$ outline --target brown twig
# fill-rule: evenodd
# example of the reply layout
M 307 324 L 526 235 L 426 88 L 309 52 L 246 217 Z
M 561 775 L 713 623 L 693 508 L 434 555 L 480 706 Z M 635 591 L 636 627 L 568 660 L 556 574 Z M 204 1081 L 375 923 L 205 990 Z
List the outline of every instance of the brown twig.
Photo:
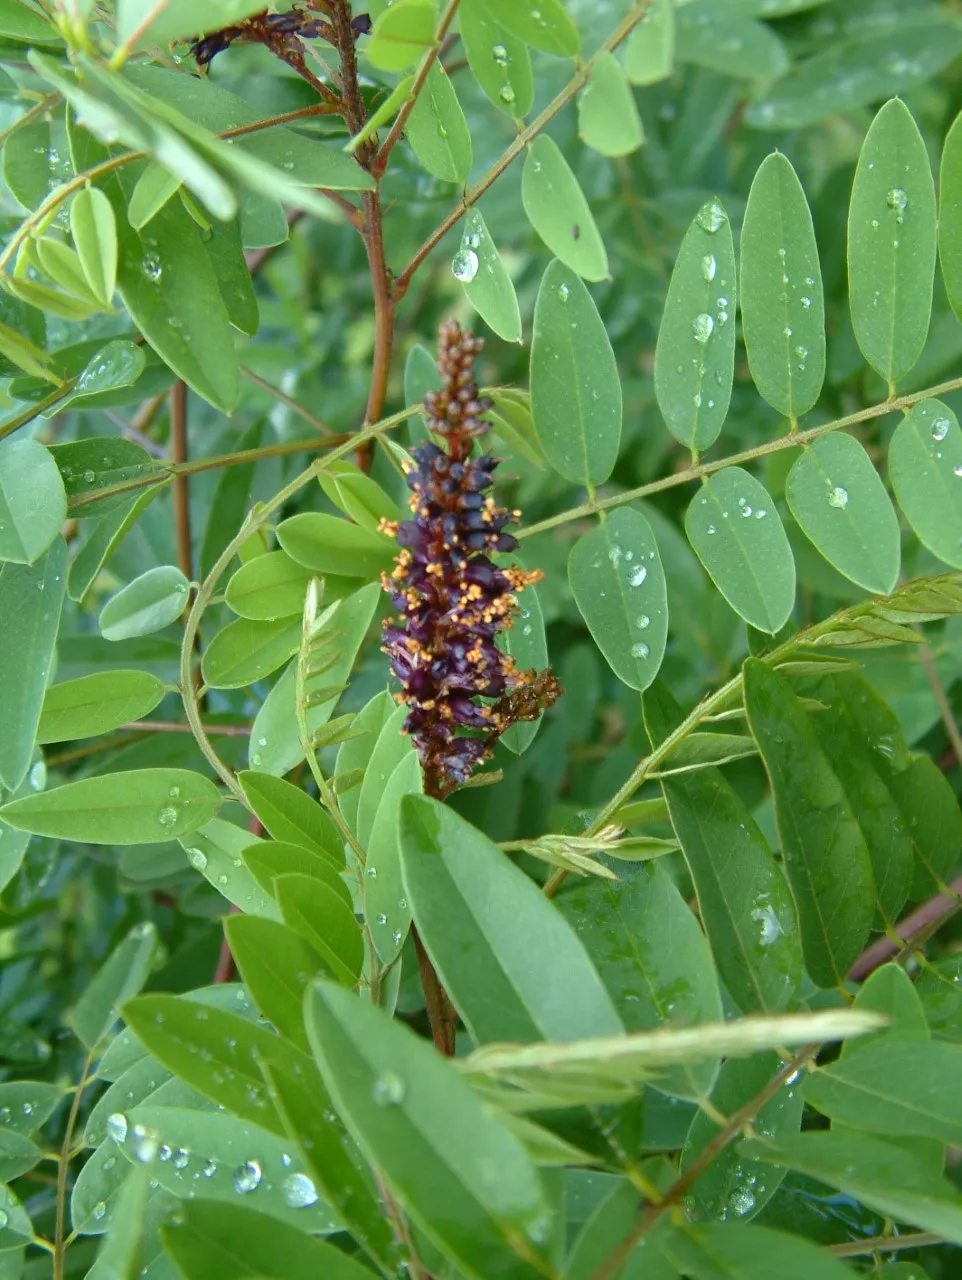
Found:
M 888 961 L 904 958 L 922 942 L 956 914 L 962 906 L 962 875 L 947 886 L 951 893 L 939 893 L 920 906 L 895 927 L 895 936 L 883 936 L 869 946 L 855 962 L 848 973 L 848 980 L 861 983 L 872 973 Z
M 416 927 L 412 925 L 411 933 L 417 955 L 420 978 L 425 997 L 427 1011 L 435 1046 L 442 1055 L 451 1058 L 455 1053 L 455 1024 L 450 1004 L 441 984 L 436 971 L 425 949 Z

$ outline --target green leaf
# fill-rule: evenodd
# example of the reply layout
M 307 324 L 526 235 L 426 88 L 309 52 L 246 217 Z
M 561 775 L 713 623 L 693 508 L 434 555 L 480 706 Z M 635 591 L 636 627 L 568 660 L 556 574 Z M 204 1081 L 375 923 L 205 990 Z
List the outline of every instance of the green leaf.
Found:
M 257 11 L 255 0 L 168 0 L 167 4 L 156 0 L 117 0 L 117 41 L 131 49 L 154 48 L 194 35 L 238 23 Z
M 629 37 L 624 47 L 623 62 L 625 74 L 630 83 L 638 85 L 650 85 L 666 79 L 671 73 L 674 63 L 676 32 L 676 16 L 672 0 L 652 0 L 642 20 Z
M 712 768 L 661 780 L 673 828 L 679 840 L 697 894 L 699 914 L 711 945 L 719 973 L 734 1001 L 744 1011 L 778 1011 L 792 1004 L 802 978 L 802 959 L 798 923 L 788 887 L 766 841 L 743 801 L 719 771 Z M 653 743 L 662 742 L 681 720 L 679 709 L 662 681 L 657 683 L 644 696 L 645 722 Z
M 300 619 L 284 618 L 272 621 L 260 621 L 241 618 L 229 623 L 213 636 L 203 655 L 202 672 L 205 683 L 212 688 L 224 689 L 243 688 L 265 677 L 282 665 L 298 650 L 301 634 Z
M 587 289 L 574 271 L 557 260 L 550 264 L 540 284 L 535 310 L 531 357 L 531 406 L 538 437 L 549 463 L 565 478 L 577 484 L 600 484 L 609 478 L 618 456 L 622 424 L 622 394 L 615 357 L 602 320 Z
M 18 787 L 26 775 L 31 763 L 36 730 L 53 658 L 66 584 L 67 550 L 65 542 L 59 536 L 38 561 L 30 566 L 7 563 L 0 566 L 0 667 L 4 690 L 3 732 L 0 736 L 0 781 L 11 792 Z
M 213 817 L 221 802 L 215 786 L 204 776 L 181 769 L 158 768 L 135 770 L 81 779 L 39 794 L 25 796 L 0 807 L 0 818 L 15 829 L 86 843 L 127 845 L 165 842 L 196 829 Z
M 44 393 L 49 392 L 49 384 L 60 385 L 60 380 L 48 369 L 49 358 L 46 352 L 15 329 L 0 321 L 0 356 L 4 365 L 10 367 L 13 372 L 21 370 L 45 382 Z M 0 294 L 0 305 L 19 306 L 25 313 L 28 308 L 17 299 Z
M 470 131 L 453 86 L 439 61 L 434 60 L 407 121 L 405 135 L 420 164 L 430 173 L 446 182 L 465 183 L 470 172 L 473 156 Z
M 694 451 L 706 448 L 718 438 L 728 412 L 734 373 L 735 323 L 735 266 L 734 245 L 727 213 L 716 198 L 701 206 L 683 240 L 673 269 L 655 352 L 655 392 L 659 408 L 671 434 Z
M 201 1174 L 204 1198 L 235 1203 L 239 1194 L 255 1196 L 258 1209 L 273 1218 L 297 1226 L 300 1230 L 328 1234 L 340 1227 L 330 1208 L 317 1196 L 300 1160 L 289 1153 L 287 1139 L 227 1113 L 145 1104 L 134 1107 L 128 1117 L 131 1130 L 146 1129 L 151 1146 L 168 1146 L 175 1155 L 169 1161 L 155 1160 L 151 1166 L 151 1176 L 163 1189 L 181 1200 L 188 1200 L 200 1181 L 193 1176 Z M 123 1151 L 133 1161 L 137 1159 L 129 1140 Z
M 409 738 L 402 738 L 407 750 L 392 772 L 383 788 L 367 842 L 364 897 L 366 924 L 378 956 L 384 965 L 392 963 L 400 952 L 411 924 L 411 909 L 405 894 L 400 853 L 399 810 L 405 796 L 423 793 L 423 781 L 419 760 Z
M 786 481 L 785 498 L 798 525 L 827 561 L 855 583 L 874 593 L 887 595 L 894 589 L 899 575 L 901 544 L 897 515 L 882 481 L 863 446 L 847 433 L 839 432 L 816 438 L 797 458 Z
M 153 633 L 171 624 L 183 613 L 188 601 L 189 583 L 181 571 L 174 566 L 158 566 L 141 574 L 110 599 L 101 611 L 99 621 L 101 633 L 106 640 L 117 641 Z
M 67 515 L 66 495 L 60 473 L 49 451 L 33 439 L 16 437 L 0 441 L 0 560 L 28 565 L 33 564 L 54 542 Z
M 530 55 L 524 42 L 496 20 L 482 2 L 465 0 L 458 12 L 461 36 L 470 70 L 487 97 L 498 109 L 515 118 L 524 118 L 533 107 L 534 86 Z
M 948 300 L 957 317 L 962 318 L 962 112 L 956 118 L 947 134 L 942 153 L 939 183 L 939 208 L 938 217 L 939 239 L 939 257 Z
M 243 1205 L 206 1199 L 186 1202 L 181 1208 L 176 1224 L 161 1228 L 165 1248 L 176 1262 L 178 1273 L 188 1280 L 223 1280 L 228 1275 L 239 1280 L 250 1276 L 254 1280 L 319 1280 L 369 1280 L 370 1273 L 339 1249 L 305 1234 L 305 1224 L 289 1225 Z
M 145 1167 L 127 1176 L 118 1192 L 107 1238 L 87 1276 L 87 1280 L 132 1280 L 139 1270 L 141 1238 L 145 1229 L 149 1189 L 149 1173 Z
M 608 514 L 575 544 L 569 556 L 568 575 L 575 601 L 599 649 L 620 680 L 638 691 L 647 688 L 656 676 L 664 654 L 667 637 L 668 615 L 665 576 L 654 535 L 645 517 L 633 507 L 621 507 Z
M 104 188 L 114 211 L 118 237 L 118 271 L 117 286 L 124 304 L 138 328 L 172 371 L 218 410 L 230 413 L 239 395 L 239 374 L 229 315 L 221 297 L 213 265 L 200 236 L 199 228 L 178 200 L 168 202 L 142 231 L 135 230 L 127 221 L 126 206 L 133 188 L 130 172 L 122 170 L 107 181 Z
M 910 111 L 899 99 L 891 99 L 877 114 L 862 145 L 853 185 L 848 224 L 848 256 L 851 317 L 857 344 L 872 367 L 892 386 L 912 369 L 922 352 L 929 329 L 937 240 L 935 190 L 927 149 Z
M 385 690 L 372 698 L 359 712 L 352 723 L 352 727 L 358 735 L 342 744 L 338 752 L 335 771 L 335 777 L 357 770 L 367 774 L 368 765 L 383 728 L 396 711 L 396 706 L 389 692 Z M 342 815 L 352 830 L 357 831 L 361 786 L 356 786 L 338 796 L 338 804 Z
M 391 1226 L 384 1213 L 379 1189 L 355 1146 L 346 1137 L 343 1127 L 331 1111 L 325 1089 L 302 1079 L 276 1062 L 262 1067 L 275 1106 L 293 1141 L 297 1143 L 310 1175 L 352 1235 L 382 1270 L 390 1271 L 396 1256 L 396 1247 Z
M 443 984 L 477 1043 L 542 1039 L 567 1041 L 583 1037 L 620 1034 L 622 1023 L 582 943 L 553 904 L 544 897 L 537 885 L 515 866 L 481 833 L 445 806 L 429 798 L 409 797 L 401 803 L 400 841 L 404 881 L 421 937 Z M 547 969 L 536 962 L 539 955 L 552 957 Z
M 696 1280 L 766 1280 L 776 1275 L 782 1280 L 852 1280 L 852 1271 L 817 1245 L 795 1235 L 762 1227 L 727 1222 L 723 1225 L 699 1226 L 665 1236 L 664 1249 L 684 1274 Z
M 121 943 L 115 948 L 89 984 L 74 1007 L 70 1016 L 70 1023 L 85 1047 L 92 1052 L 114 1025 L 121 1005 L 138 993 L 148 978 L 158 946 L 157 930 L 151 922 L 145 922 L 135 926 Z
M 507 388 L 491 389 L 490 396 L 494 403 L 487 416 L 496 435 L 517 454 L 539 469 L 545 469 L 546 460 L 537 437 L 530 408 L 530 395 Z
M 559 0 L 468 0 L 473 4 L 478 4 L 497 22 L 533 48 L 560 57 L 573 58 L 579 55 L 580 39 L 577 28 Z
M 364 779 L 359 790 L 356 815 L 356 832 L 362 846 L 366 847 L 370 837 L 385 788 L 397 765 L 409 755 L 411 750 L 411 742 L 401 731 L 408 712 L 407 707 L 394 705 L 392 700 L 391 712 L 385 719 L 374 744 L 368 746 L 366 755 L 355 767 L 364 767 Z
M 957 1087 L 962 1080 L 962 1048 L 936 1041 L 921 1043 L 916 1040 L 885 1041 L 859 1046 L 859 1051 L 807 1076 L 804 1089 L 805 1100 L 835 1122 L 880 1133 L 892 1138 L 917 1135 L 956 1145 L 962 1132 L 962 1098 Z
M 40 269 L 52 282 L 77 298 L 86 306 L 99 304 L 98 300 L 90 289 L 78 254 L 66 244 L 51 237 L 44 236 L 35 241 L 34 247 Z
M 112 731 L 122 724 L 142 719 L 161 702 L 167 691 L 163 682 L 149 672 L 137 670 L 115 670 L 82 677 L 51 686 L 46 691 L 36 737 L 38 743 L 61 742 L 96 736 Z
M 495 333 L 507 342 L 521 342 L 522 322 L 514 285 L 493 241 L 479 210 L 473 207 L 466 215 L 460 248 L 452 261 L 453 272 L 463 285 L 465 294 L 472 306 Z
M 519 605 L 519 615 L 513 627 L 504 634 L 504 651 L 514 659 L 518 669 L 541 671 L 548 666 L 549 660 L 543 614 L 536 590 L 533 586 L 527 586 Z M 511 726 L 500 738 L 501 744 L 514 754 L 521 755 L 528 749 L 539 731 L 543 713 L 532 721 L 521 721 Z
M 0 1084 L 0 1123 L 4 1128 L 25 1134 L 29 1134 L 44 1126 L 65 1094 L 64 1088 L 51 1083 L 28 1080 L 16 1080 Z
M 351 908 L 338 893 L 321 881 L 304 875 L 286 874 L 275 879 L 275 892 L 285 923 L 306 939 L 321 957 L 325 968 L 333 978 L 350 988 L 355 986 L 362 968 L 364 956 L 363 938 Z
M 122 494 L 107 498 L 99 498 L 100 490 L 149 474 L 154 470 L 154 463 L 147 451 L 134 442 L 114 437 L 93 437 L 52 446 L 51 451 L 58 465 L 70 503 L 70 514 L 75 517 L 100 515 L 114 507 L 123 507 L 129 500 L 129 495 Z
M 926 756 L 917 756 L 905 770 L 887 778 L 887 784 L 902 814 L 911 836 L 917 862 L 910 897 L 914 899 L 922 899 L 937 891 L 948 878 L 956 865 L 962 845 L 962 811 L 951 785 L 933 760 Z
M 317 852 L 335 865 L 344 866 L 343 842 L 335 824 L 322 807 L 292 783 L 265 773 L 242 771 L 237 777 L 252 811 L 275 840 L 300 845 Z
M 317 954 L 307 941 L 291 928 L 274 920 L 239 913 L 228 916 L 224 922 L 225 936 L 239 973 L 260 1012 L 277 1030 L 281 1036 L 302 1051 L 310 1052 L 303 1026 L 303 997 L 308 984 L 323 969 Z
M 612 54 L 603 52 L 596 56 L 589 80 L 578 99 L 578 113 L 579 135 L 585 144 L 605 156 L 621 156 L 631 153 L 644 143 L 644 129 L 635 102 L 634 96 L 624 73 Z
M 722 594 L 735 611 L 757 629 L 774 635 L 789 619 L 795 602 L 795 572 L 792 551 L 773 500 L 761 483 L 740 467 L 728 467 L 710 476 L 685 513 L 685 530 L 696 554 Z
M 70 563 L 67 584 L 68 595 L 72 600 L 83 601 L 96 580 L 103 566 L 160 491 L 159 487 L 154 487 L 132 498 L 125 497 L 116 507 L 109 498 L 104 504 L 105 512 L 101 518 L 92 520 L 86 529 L 85 541 Z
M 272 1109 L 260 1070 L 263 1063 L 285 1065 L 290 1070 L 299 1070 L 313 1089 L 322 1088 L 310 1058 L 269 1029 L 229 1009 L 218 1008 L 194 998 L 150 993 L 129 1002 L 122 1011 L 130 1029 L 150 1053 L 155 1068 L 157 1062 L 205 1098 L 282 1137 L 286 1130 Z M 239 924 L 242 938 L 246 925 L 270 926 L 271 932 L 261 931 L 260 937 L 274 939 L 279 925 L 253 917 L 233 916 L 230 925 Z M 256 937 L 253 927 L 246 932 L 246 937 Z
M 889 444 L 889 476 L 898 503 L 919 540 L 937 557 L 956 568 L 962 568 L 962 432 L 955 414 L 946 403 L 938 400 L 925 400 L 915 405 L 896 427 Z
M 778 151 L 765 159 L 754 177 L 746 208 L 741 238 L 740 293 L 744 338 L 752 377 L 761 395 L 780 413 L 794 421 L 817 402 L 825 376 L 825 320 L 821 275 L 813 223 L 805 194 L 790 161 Z
M 546 1208 L 537 1172 L 521 1145 L 432 1046 L 370 1004 L 331 984 L 318 982 L 309 993 L 305 1008 L 308 1033 L 324 1080 L 347 1127 L 421 1230 L 470 1277 L 480 1280 L 532 1272 L 517 1257 L 538 1258 L 525 1232 L 538 1232 Z
M 778 130 L 795 129 L 865 106 L 930 79 L 957 56 L 962 46 L 962 31 L 949 15 L 932 9 L 909 20 L 910 9 L 899 9 L 896 23 L 886 23 L 881 31 L 864 22 L 853 39 L 833 40 L 814 56 L 798 63 L 746 110 L 746 122 L 756 128 Z
M 291 558 L 314 573 L 330 573 L 373 578 L 390 565 L 396 550 L 395 544 L 388 537 L 334 516 L 312 512 L 306 512 L 281 521 L 276 530 L 279 543 Z
M 229 222 L 216 221 L 212 224 L 209 237 L 204 243 L 217 279 L 219 289 L 233 327 L 247 336 L 255 335 L 259 326 L 259 312 L 250 271 L 245 260 L 239 221 L 235 219 Z M 228 469 L 225 475 L 235 475 L 241 468 Z
M 789 60 L 784 46 L 772 28 L 725 8 L 720 8 L 715 0 L 695 0 L 679 11 L 677 16 L 676 55 L 679 61 L 693 63 L 731 77 L 768 80 L 778 77 L 788 68 Z
M 252 768 L 279 775 L 290 771 L 303 757 L 295 711 L 295 669 L 292 663 L 274 686 L 257 715 L 251 730 L 250 761 Z M 337 688 L 346 683 L 371 623 L 381 592 L 380 583 L 371 583 L 341 601 L 327 625 L 330 630 L 337 633 L 338 658 L 323 674 L 329 688 Z M 315 734 L 330 718 L 340 695 L 336 693 L 326 702 L 307 710 L 308 731 Z
M 622 1015 L 628 1032 L 647 1030 L 671 1025 L 674 1020 L 680 1026 L 716 1021 L 722 1017 L 722 1003 L 710 945 L 667 871 L 656 862 L 619 869 L 619 881 L 591 881 L 577 885 L 558 902 L 589 954 Z M 667 1069 L 656 1077 L 657 1088 L 670 1096 L 696 1100 L 709 1095 L 718 1067 L 717 1061 L 709 1060 Z
M 2 0 L 0 7 L 0 35 L 5 39 L 27 44 L 62 44 L 62 39 L 56 29 L 47 19 L 45 15 L 16 0 Z
M 738 1143 L 730 1143 L 718 1154 L 692 1186 L 689 1216 L 696 1221 L 737 1218 L 745 1221 L 761 1211 L 778 1189 L 784 1176 L 765 1164 L 741 1158 Z M 748 1104 L 764 1089 L 777 1073 L 781 1064 L 776 1054 L 760 1054 L 748 1059 L 730 1059 L 722 1067 L 711 1095 L 711 1102 L 718 1115 L 731 1116 Z M 776 1139 L 799 1132 L 804 1106 L 801 1090 L 787 1087 L 779 1090 L 758 1112 L 754 1124 L 757 1129 Z M 681 1173 L 685 1172 L 719 1132 L 719 1127 L 705 1111 L 700 1111 L 692 1122 L 681 1158 Z
M 881 1214 L 962 1243 L 962 1199 L 954 1187 L 903 1146 L 845 1129 L 837 1132 L 810 1132 L 773 1142 L 751 1139 L 741 1145 L 743 1155 L 794 1169 L 826 1183 Z
M 806 967 L 814 983 L 824 987 L 838 986 L 863 948 L 872 922 L 876 892 L 870 856 L 849 800 L 823 752 L 813 728 L 786 679 L 756 659 L 749 659 L 744 666 L 745 705 L 749 720 L 771 782 L 785 868 L 798 911 Z
M 116 284 L 118 252 L 116 223 L 112 206 L 106 195 L 96 187 L 85 187 L 76 193 L 70 207 L 71 234 L 88 284 L 95 297 L 105 306 L 110 306 Z
M 546 134 L 539 134 L 528 147 L 522 175 L 522 202 L 529 222 L 551 252 L 580 276 L 589 281 L 600 281 L 608 276 L 608 260 L 604 244 L 587 201 L 575 176 L 556 143 Z
M 433 43 L 436 19 L 435 6 L 428 0 L 398 0 L 395 4 L 387 8 L 378 16 L 365 49 L 366 56 L 373 66 L 384 71 L 402 71 L 416 63 Z
M 256 557 L 239 568 L 228 581 L 225 596 L 226 602 L 233 611 L 242 617 L 258 620 L 269 620 L 302 614 L 308 585 L 313 575 L 282 551 L 273 551 Z
M 143 169 L 131 193 L 127 211 L 128 221 L 134 229 L 140 231 L 148 224 L 155 215 L 181 188 L 183 184 L 177 175 L 172 173 L 159 163 L 152 162 Z
M 211 818 L 201 829 L 190 833 L 188 839 L 179 839 L 192 867 L 199 871 L 218 893 L 243 911 L 276 919 L 280 914 L 271 895 L 263 889 L 244 863 L 242 856 L 258 841 L 248 831 L 220 818 Z

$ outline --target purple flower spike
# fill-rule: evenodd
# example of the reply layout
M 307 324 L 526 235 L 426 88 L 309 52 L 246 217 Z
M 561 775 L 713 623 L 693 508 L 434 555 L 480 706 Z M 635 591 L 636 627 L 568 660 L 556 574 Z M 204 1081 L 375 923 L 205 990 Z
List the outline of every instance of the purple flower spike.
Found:
M 384 531 L 393 533 L 400 548 L 393 573 L 382 580 L 401 616 L 385 625 L 382 647 L 403 690 L 396 697 L 410 708 L 404 727 L 414 740 L 425 775 L 425 791 L 440 798 L 469 779 L 473 770 L 489 756 L 497 740 L 513 722 L 535 719 L 562 692 L 551 672 L 523 671 L 493 643 L 497 635 L 513 625 L 517 609 L 516 593 L 542 578 L 541 572 L 499 567 L 491 557 L 517 549 L 517 539 L 503 530 L 521 514 L 498 507 L 489 493 L 498 461 L 489 455 L 471 456 L 475 440 L 491 429 L 483 416 L 492 402 L 479 394 L 472 366 L 484 343 L 451 321 L 441 327 L 438 368 L 444 385 L 424 398 L 430 430 L 443 439 L 446 450 L 427 440 L 412 450 L 414 464 L 407 476 L 413 518 L 398 525 L 383 522 Z

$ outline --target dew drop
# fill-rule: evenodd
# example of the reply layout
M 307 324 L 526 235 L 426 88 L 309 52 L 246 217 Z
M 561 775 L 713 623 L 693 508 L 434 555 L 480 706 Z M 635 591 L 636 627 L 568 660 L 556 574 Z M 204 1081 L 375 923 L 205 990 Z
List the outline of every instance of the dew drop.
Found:
M 103 1219 L 106 1213 L 106 1205 L 104 1201 L 98 1201 L 94 1206 L 92 1210 L 92 1215 L 95 1220 L 99 1220 Z
M 945 439 L 950 429 L 950 421 L 946 418 L 935 418 L 930 429 L 932 438 L 939 442 Z
M 630 652 L 632 656 L 638 659 L 643 660 L 648 658 L 650 653 L 649 646 L 642 642 L 637 642 L 631 646 Z
M 117 1112 L 109 1115 L 106 1120 L 105 1125 L 106 1135 L 115 1142 L 120 1143 L 124 1143 L 127 1133 L 128 1123 L 126 1117 L 123 1113 Z
M 699 226 L 710 234 L 715 234 L 727 220 L 727 215 L 717 199 L 713 199 L 702 206 L 695 217 Z
M 647 568 L 644 566 L 637 566 L 630 571 L 628 575 L 628 583 L 630 587 L 640 587 L 644 582 L 647 576 Z
M 83 474 L 83 479 L 86 484 L 93 484 L 96 479 L 95 471 L 87 469 Z
M 497 44 L 492 47 L 492 56 L 496 64 L 500 66 L 507 66 L 509 59 L 507 48 L 501 44 Z
M 201 1171 L 204 1177 L 209 1178 L 213 1176 L 217 1169 L 217 1162 L 212 1159 L 207 1159 L 204 1164 Z
M 189 1154 L 187 1150 L 183 1148 L 179 1148 L 173 1153 L 172 1162 L 172 1167 L 178 1170 L 184 1169 L 189 1162 Z
M 746 505 L 741 508 L 741 515 L 745 518 L 750 518 L 753 513 L 753 509 L 750 505 Z
M 155 282 L 159 281 L 162 275 L 162 266 L 160 260 L 155 253 L 146 253 L 143 258 L 141 264 L 142 271 L 147 278 Z
M 403 1080 L 395 1074 L 390 1072 L 384 1072 L 375 1079 L 372 1090 L 372 1097 L 375 1104 L 385 1108 L 399 1105 L 403 1101 L 406 1090 Z
M 471 248 L 460 248 L 452 260 L 451 267 L 454 277 L 463 283 L 470 283 L 476 276 L 479 266 L 478 255 Z
M 803 310 L 808 310 L 812 307 L 812 302 L 811 298 L 803 295 L 800 299 L 800 303 Z
M 295 1173 L 286 1178 L 282 1185 L 284 1201 L 291 1208 L 306 1208 L 315 1204 L 318 1199 L 318 1194 L 312 1181 L 304 1173 Z
M 714 278 L 716 273 L 716 260 L 713 254 L 707 254 L 702 257 L 701 264 L 703 277 L 707 282 L 711 282 Z
M 908 203 L 908 197 L 903 188 L 895 187 L 890 190 L 887 194 L 886 199 L 888 206 L 896 212 L 896 222 L 900 224 L 903 222 L 905 209 Z
M 188 852 L 188 858 L 192 866 L 197 870 L 202 872 L 206 869 L 208 862 L 207 856 L 200 849 L 193 849 Z
M 708 342 L 714 327 L 714 322 L 710 314 L 704 313 L 700 313 L 694 319 L 692 325 L 693 336 L 697 342 L 704 344 Z
M 140 1163 L 148 1164 L 154 1160 L 160 1147 L 159 1135 L 153 1130 L 144 1125 L 136 1124 L 130 1132 L 130 1146 L 135 1159 Z
M 509 105 L 515 101 L 515 92 L 509 84 L 505 84 L 499 91 L 499 98 L 504 104 Z
M 563 283 L 558 287 L 558 297 L 563 302 L 567 301 L 569 294 L 569 287 Z
M 261 1183 L 262 1177 L 262 1171 L 258 1162 L 254 1160 L 248 1160 L 237 1167 L 234 1171 L 232 1180 L 234 1189 L 238 1194 L 246 1194 L 255 1191 Z
M 376 866 L 372 865 L 368 865 L 366 869 L 366 875 L 371 879 L 376 879 L 378 874 Z
M 841 487 L 837 486 L 831 489 L 828 495 L 828 502 L 830 506 L 837 509 L 841 509 L 847 506 L 849 498 L 848 491 Z
M 178 810 L 173 806 L 165 806 L 160 811 L 158 815 L 158 822 L 161 826 L 166 828 L 172 826 L 177 821 L 179 814 Z
M 384 912 L 377 914 L 377 923 L 383 926 L 387 924 L 387 916 Z

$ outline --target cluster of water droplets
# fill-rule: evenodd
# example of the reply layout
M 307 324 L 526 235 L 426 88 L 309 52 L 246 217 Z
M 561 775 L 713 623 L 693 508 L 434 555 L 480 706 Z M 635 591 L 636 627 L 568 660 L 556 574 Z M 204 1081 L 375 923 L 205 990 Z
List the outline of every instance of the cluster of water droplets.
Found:
M 477 274 L 480 265 L 477 251 L 481 244 L 482 238 L 477 219 L 469 218 L 460 247 L 452 259 L 451 268 L 456 279 L 465 284 L 471 283 Z

